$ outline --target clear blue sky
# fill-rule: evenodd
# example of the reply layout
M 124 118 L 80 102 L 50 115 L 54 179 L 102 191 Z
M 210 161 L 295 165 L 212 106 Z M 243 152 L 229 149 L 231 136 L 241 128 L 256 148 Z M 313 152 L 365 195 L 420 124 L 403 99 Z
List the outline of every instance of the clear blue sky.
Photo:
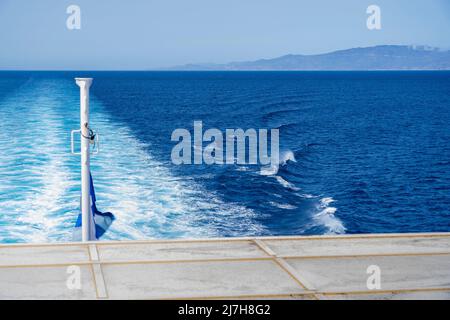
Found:
M 218 63 L 269 58 L 291 53 L 313 54 L 360 46 L 368 46 L 380 44 L 421 44 L 450 49 L 450 0 L 257 0 L 70 0 L 0 0 L 0 69 L 69 69 L 73 70 L 90 69 L 149 69 L 191 63 L 209 62 Z M 369 31 L 366 27 L 366 9 L 371 3 L 381 7 L 382 21 L 382 31 Z M 66 9 L 71 3 L 81 6 L 81 30 L 67 30 L 66 25 Z

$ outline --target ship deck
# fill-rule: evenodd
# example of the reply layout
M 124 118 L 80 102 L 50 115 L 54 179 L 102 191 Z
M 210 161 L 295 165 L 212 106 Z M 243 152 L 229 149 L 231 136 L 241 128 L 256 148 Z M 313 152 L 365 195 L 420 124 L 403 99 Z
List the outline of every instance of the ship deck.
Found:
M 418 234 L 393 234 L 287 237 L 265 237 L 187 240 L 109 241 L 81 243 L 30 244 L 0 244 L 0 299 L 450 299 L 450 233 L 422 233 Z M 380 272 L 380 289 L 372 289 L 367 286 L 368 266 L 377 266 Z

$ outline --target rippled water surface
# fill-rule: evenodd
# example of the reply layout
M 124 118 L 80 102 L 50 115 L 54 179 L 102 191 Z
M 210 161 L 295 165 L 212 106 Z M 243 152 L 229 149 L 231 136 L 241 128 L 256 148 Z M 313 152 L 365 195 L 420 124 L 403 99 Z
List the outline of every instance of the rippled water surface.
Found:
M 126 239 L 348 233 L 450 231 L 450 73 L 446 72 L 191 72 L 120 72 L 64 73 L 0 72 L 0 242 L 35 242 L 71 240 L 73 227 L 79 208 L 79 158 L 70 154 L 70 131 L 79 125 L 79 91 L 73 80 L 74 76 L 93 76 L 95 81 L 91 89 L 91 126 L 101 134 L 101 153 L 92 159 L 99 209 L 114 212 L 117 219 L 103 239 Z M 213 128 L 278 128 L 280 132 L 280 169 L 274 172 L 256 165 L 172 165 L 170 155 L 174 143 L 170 139 L 172 131 L 177 128 L 193 129 L 193 120 L 202 120 L 204 129 Z

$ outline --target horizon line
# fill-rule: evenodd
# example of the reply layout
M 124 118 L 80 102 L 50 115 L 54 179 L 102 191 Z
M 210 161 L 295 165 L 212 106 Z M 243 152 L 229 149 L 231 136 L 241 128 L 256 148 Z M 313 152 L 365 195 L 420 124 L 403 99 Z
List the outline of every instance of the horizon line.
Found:
M 235 70 L 227 69 L 190 70 L 182 69 L 115 69 L 78 69 L 80 70 L 72 69 L 0 69 L 0 72 L 162 72 L 166 73 L 177 72 L 416 72 L 420 71 L 429 72 L 441 72 L 450 71 L 450 67 L 449 69 L 353 69 L 331 70 L 327 69 L 317 70 L 283 69 L 285 70 L 263 69 L 252 70 L 250 69 Z

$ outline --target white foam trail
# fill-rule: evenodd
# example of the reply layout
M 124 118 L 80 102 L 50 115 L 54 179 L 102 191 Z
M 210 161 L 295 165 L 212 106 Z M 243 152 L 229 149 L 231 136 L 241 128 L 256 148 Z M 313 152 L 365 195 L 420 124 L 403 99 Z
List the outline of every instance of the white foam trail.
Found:
M 336 200 L 330 197 L 326 197 L 321 199 L 319 204 L 317 207 L 318 212 L 313 216 L 314 221 L 319 225 L 321 225 L 327 228 L 327 234 L 340 234 L 345 233 L 346 229 L 340 219 L 335 216 L 337 208 L 328 206 Z
M 61 226 L 65 224 L 65 216 L 58 214 L 62 210 L 70 210 L 71 204 L 65 198 L 65 194 L 71 186 L 71 182 L 67 174 L 69 170 L 65 163 L 68 155 L 60 150 L 66 145 L 59 139 L 64 121 L 54 110 L 55 98 L 41 93 L 49 87 L 44 88 L 31 86 L 3 101 L 0 107 L 4 119 L 0 123 L 0 179 L 2 183 L 2 193 L 4 197 L 0 197 L 0 220 L 5 226 L 0 232 L 0 242 L 7 241 L 46 242 L 61 235 Z
M 2 118 L 0 125 L 0 223 L 0 242 L 24 242 L 70 241 L 79 209 L 80 185 L 79 156 L 70 155 L 70 130 L 79 127 L 79 97 L 74 83 L 68 80 L 34 80 L 0 103 Z M 101 154 L 92 158 L 92 170 L 98 199 L 97 204 L 100 210 L 113 212 L 117 219 L 105 235 L 105 239 L 131 239 L 220 236 L 224 235 L 235 236 L 251 235 L 264 233 L 265 228 L 254 220 L 256 215 L 252 210 L 236 204 L 223 202 L 218 195 L 192 182 L 175 177 L 168 167 L 150 156 L 151 146 L 140 142 L 126 125 L 112 120 L 95 97 L 91 95 L 91 126 L 100 132 Z

